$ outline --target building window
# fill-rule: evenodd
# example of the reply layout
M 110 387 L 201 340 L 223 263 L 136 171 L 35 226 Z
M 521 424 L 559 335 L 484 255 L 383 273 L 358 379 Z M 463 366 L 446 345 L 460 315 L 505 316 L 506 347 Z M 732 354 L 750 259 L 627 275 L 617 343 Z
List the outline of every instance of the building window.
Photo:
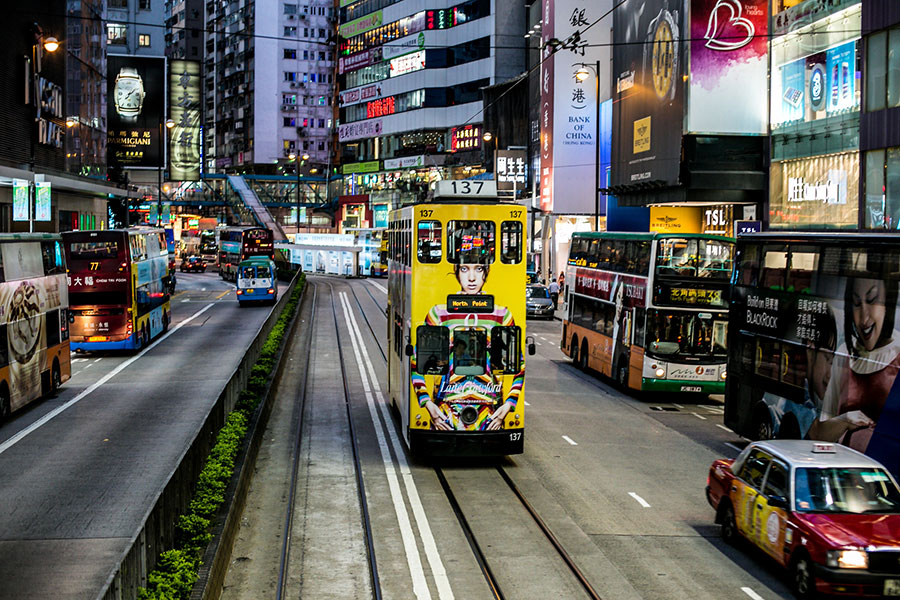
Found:
M 108 4 L 108 8 L 119 9 L 124 9 L 128 7 L 128 3 L 127 0 L 109 0 Z
M 149 47 L 151 44 L 151 39 L 150 34 L 139 34 L 139 46 L 144 47 Z
M 865 229 L 879 229 L 896 230 L 900 229 L 900 148 L 894 148 L 870 151 L 865 153 Z
M 296 37 L 297 35 L 297 27 L 291 26 L 285 26 L 284 29 L 284 37 Z
M 296 123 L 296 119 L 293 117 L 283 117 L 283 126 L 286 127 L 294 127 Z
M 294 72 L 283 72 L 283 77 L 284 81 L 288 81 L 291 82 L 296 81 L 296 73 Z
M 107 40 L 109 45 L 126 45 L 127 29 L 126 25 L 117 23 L 107 23 Z
M 297 5 L 295 4 L 290 4 L 286 3 L 284 6 L 284 14 L 287 15 L 292 15 L 297 13 Z
M 295 149 L 295 144 L 297 143 L 293 140 L 283 140 L 283 144 L 284 150 L 289 151 L 291 151 Z
M 900 106 L 900 28 L 893 29 L 876 33 L 867 38 L 866 69 L 866 111 L 875 111 Z
M 138 5 L 139 10 L 151 10 L 151 0 L 139 0 L 139 7 Z
M 291 105 L 296 105 L 297 101 L 297 97 L 296 94 L 282 94 L 282 104 L 286 105 L 290 104 Z
M 324 119 L 318 119 L 318 127 L 320 128 L 324 128 L 325 126 L 325 124 Z
M 304 50 L 303 53 L 303 59 L 306 60 L 308 59 L 308 50 Z
M 296 49 L 287 49 L 287 48 L 283 50 L 283 58 L 286 59 L 296 59 L 297 55 L 297 53 Z

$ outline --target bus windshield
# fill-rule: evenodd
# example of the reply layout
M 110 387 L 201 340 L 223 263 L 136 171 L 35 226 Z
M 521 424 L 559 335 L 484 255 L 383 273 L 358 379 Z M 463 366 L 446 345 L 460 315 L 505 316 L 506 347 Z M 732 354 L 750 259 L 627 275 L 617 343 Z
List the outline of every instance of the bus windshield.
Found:
M 727 314 L 672 311 L 648 310 L 647 327 L 648 353 L 667 358 L 682 357 L 727 357 L 726 341 L 727 327 Z
M 732 260 L 733 246 L 732 242 L 703 239 L 673 238 L 666 238 L 658 241 L 656 268 L 657 275 L 671 275 L 726 280 L 730 278 L 732 270 Z
M 119 240 L 93 240 L 89 241 L 74 241 L 69 244 L 69 258 L 74 261 L 96 261 L 112 259 L 118 259 L 121 249 Z

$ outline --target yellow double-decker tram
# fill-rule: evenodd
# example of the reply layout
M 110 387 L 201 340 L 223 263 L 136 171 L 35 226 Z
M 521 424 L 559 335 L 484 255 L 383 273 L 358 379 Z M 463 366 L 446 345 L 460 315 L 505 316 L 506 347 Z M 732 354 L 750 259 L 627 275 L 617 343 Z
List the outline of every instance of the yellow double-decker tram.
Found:
M 523 388 L 525 373 L 525 348 L 534 353 L 534 343 L 526 343 L 525 318 L 525 209 L 518 205 L 499 202 L 491 185 L 487 199 L 435 195 L 434 201 L 392 211 L 389 224 L 388 357 L 389 395 L 401 418 L 403 435 L 413 455 L 509 455 L 523 452 L 525 422 Z M 445 187 L 464 182 L 438 182 Z

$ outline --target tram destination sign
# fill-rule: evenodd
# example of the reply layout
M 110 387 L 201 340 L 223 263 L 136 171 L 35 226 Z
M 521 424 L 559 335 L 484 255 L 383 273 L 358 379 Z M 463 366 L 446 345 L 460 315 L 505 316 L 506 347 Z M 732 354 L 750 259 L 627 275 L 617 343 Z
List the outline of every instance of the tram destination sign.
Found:
M 491 313 L 494 309 L 494 297 L 491 295 L 471 295 L 458 294 L 454 295 L 448 295 L 447 300 L 447 309 L 449 313 Z

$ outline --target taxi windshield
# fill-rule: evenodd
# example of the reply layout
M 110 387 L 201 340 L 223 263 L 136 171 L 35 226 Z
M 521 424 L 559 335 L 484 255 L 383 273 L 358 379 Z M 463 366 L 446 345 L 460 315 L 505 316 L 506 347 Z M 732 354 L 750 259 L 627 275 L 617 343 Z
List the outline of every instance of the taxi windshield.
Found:
M 797 512 L 873 513 L 900 513 L 900 491 L 885 470 L 877 468 L 798 468 L 795 477 L 795 503 Z

